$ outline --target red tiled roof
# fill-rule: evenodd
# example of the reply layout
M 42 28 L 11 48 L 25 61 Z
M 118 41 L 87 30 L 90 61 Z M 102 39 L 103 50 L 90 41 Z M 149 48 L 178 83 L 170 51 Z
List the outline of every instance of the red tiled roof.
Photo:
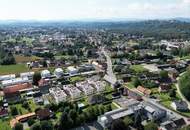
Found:
M 4 94 L 10 94 L 15 93 L 21 90 L 31 88 L 32 86 L 32 84 L 28 83 L 24 83 L 22 84 L 18 84 L 4 88 L 3 90 Z
M 151 90 L 143 87 L 142 86 L 138 86 L 137 89 L 139 91 L 144 94 L 149 95 L 151 94 Z

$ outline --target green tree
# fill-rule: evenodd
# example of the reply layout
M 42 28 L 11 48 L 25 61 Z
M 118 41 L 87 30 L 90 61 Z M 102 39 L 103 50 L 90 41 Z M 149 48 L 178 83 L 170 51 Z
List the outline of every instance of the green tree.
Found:
M 126 127 L 124 122 L 120 119 L 113 121 L 112 125 L 111 126 L 111 130 L 127 130 L 127 127 Z
M 11 113 L 13 116 L 18 115 L 18 109 L 14 106 L 12 106 L 10 107 Z
M 14 130 L 25 130 L 23 128 L 23 124 L 21 123 L 16 123 L 15 128 L 14 126 Z
M 61 117 L 59 126 L 59 130 L 69 129 L 72 128 L 73 122 L 74 121 L 70 118 L 68 116 L 66 112 L 63 112 Z
M 32 126 L 35 122 L 35 120 L 33 119 L 29 119 L 27 122 L 29 126 Z
M 163 79 L 167 79 L 168 77 L 168 72 L 164 70 L 160 71 L 160 78 Z
M 130 117 L 126 116 L 128 117 L 125 117 L 123 121 L 124 121 L 125 125 L 125 126 L 129 127 L 127 126 L 133 125 L 134 122 L 133 121 Z
M 169 92 L 169 96 L 173 98 L 177 97 L 176 96 L 176 90 L 175 89 L 171 89 Z
M 41 74 L 37 72 L 37 74 L 36 72 L 33 76 L 33 84 L 37 86 L 38 86 L 38 80 L 39 82 L 41 78 Z
M 41 127 L 41 126 L 40 122 L 36 122 L 38 123 L 34 123 L 31 127 L 31 130 L 42 130 Z
M 138 87 L 140 84 L 141 86 L 141 84 L 140 80 L 136 77 L 132 78 L 132 84 L 136 87 Z
M 41 129 L 44 130 L 53 130 L 53 125 L 51 121 L 42 121 L 40 122 L 41 126 Z
M 144 130 L 158 130 L 158 125 L 157 124 L 153 122 L 151 122 L 147 123 L 144 127 Z
M 190 130 L 190 125 L 186 126 L 180 129 L 181 130 Z

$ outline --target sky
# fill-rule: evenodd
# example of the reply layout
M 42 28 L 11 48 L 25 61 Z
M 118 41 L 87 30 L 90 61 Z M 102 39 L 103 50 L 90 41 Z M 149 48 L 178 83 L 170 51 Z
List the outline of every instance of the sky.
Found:
M 105 19 L 163 19 L 170 18 L 183 17 L 190 18 L 190 0 L 0 0 L 0 20 L 72 20 Z

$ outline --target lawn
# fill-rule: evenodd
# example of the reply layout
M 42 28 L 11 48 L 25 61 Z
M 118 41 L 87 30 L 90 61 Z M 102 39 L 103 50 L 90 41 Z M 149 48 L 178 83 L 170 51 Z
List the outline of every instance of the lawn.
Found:
M 148 70 L 144 68 L 143 65 L 133 65 L 129 67 L 131 68 L 130 69 L 134 70 L 135 72 L 140 73 Z
M 30 112 L 26 109 L 22 107 L 22 104 L 15 104 L 14 106 L 16 107 L 20 115 L 21 115 L 29 113 Z
M 74 76 L 76 77 L 72 77 L 71 76 L 70 81 L 73 83 L 80 81 L 83 81 L 85 78 L 81 76 Z
M 33 100 L 29 100 L 28 102 L 32 111 L 34 112 L 37 108 L 41 107 L 42 109 L 43 105 L 36 105 L 34 101 Z
M 13 65 L 0 65 L 0 75 L 9 74 L 18 74 L 22 72 L 27 72 L 28 70 L 27 66 L 24 64 L 17 64 Z
M 190 55 L 186 55 L 188 56 L 184 56 L 179 59 L 183 60 L 190 59 Z
M 126 87 L 130 89 L 132 89 L 136 87 L 131 83 L 133 82 L 129 82 L 125 84 Z
M 9 124 L 9 122 L 5 121 L 4 122 L 1 118 L 0 120 L 0 130 L 12 130 Z
M 39 60 L 42 58 L 35 56 L 26 56 L 18 55 L 14 55 L 16 62 L 17 63 L 24 63 L 34 61 Z

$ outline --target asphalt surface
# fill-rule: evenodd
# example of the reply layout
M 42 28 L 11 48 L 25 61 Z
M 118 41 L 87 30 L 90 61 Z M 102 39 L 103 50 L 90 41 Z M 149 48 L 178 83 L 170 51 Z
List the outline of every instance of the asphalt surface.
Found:
M 116 77 L 116 76 L 113 72 L 112 66 L 112 62 L 110 57 L 107 51 L 106 52 L 104 48 L 102 48 L 102 52 L 105 56 L 107 61 L 107 73 L 104 78 L 106 80 L 112 84 L 113 86 L 117 80 Z

